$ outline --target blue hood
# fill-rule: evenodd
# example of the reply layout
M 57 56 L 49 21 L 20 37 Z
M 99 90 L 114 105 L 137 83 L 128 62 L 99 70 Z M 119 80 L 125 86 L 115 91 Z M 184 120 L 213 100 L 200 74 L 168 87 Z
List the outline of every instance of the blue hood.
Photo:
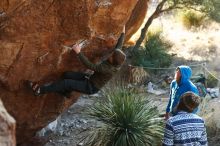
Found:
M 181 65 L 181 66 L 176 67 L 179 68 L 181 73 L 181 79 L 180 84 L 182 84 L 190 80 L 190 79 L 192 75 L 192 71 L 190 67 L 188 66 Z
M 170 86 L 170 97 L 169 102 L 167 106 L 166 112 L 171 112 L 175 113 L 175 109 L 174 108 L 178 105 L 180 97 L 186 92 L 190 91 L 198 95 L 198 91 L 196 86 L 190 81 L 190 79 L 192 75 L 192 71 L 190 67 L 181 65 L 181 66 L 176 67 L 180 69 L 181 77 L 180 83 L 177 83 L 174 79 Z M 199 109 L 195 109 L 193 113 L 197 113 L 195 112 Z

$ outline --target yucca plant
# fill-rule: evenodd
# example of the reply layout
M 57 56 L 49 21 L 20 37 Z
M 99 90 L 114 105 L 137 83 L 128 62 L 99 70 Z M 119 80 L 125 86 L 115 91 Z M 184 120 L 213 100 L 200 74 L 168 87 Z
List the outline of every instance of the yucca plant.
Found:
M 89 146 L 156 146 L 160 141 L 163 134 L 163 120 L 159 117 L 157 107 L 153 106 L 151 102 L 141 95 L 134 93 L 122 87 L 118 87 L 113 89 L 112 88 L 105 91 L 104 95 L 105 99 L 99 100 L 93 107 L 89 108 L 89 115 L 98 120 L 101 126 L 90 130 L 90 134 L 86 138 L 86 145 Z

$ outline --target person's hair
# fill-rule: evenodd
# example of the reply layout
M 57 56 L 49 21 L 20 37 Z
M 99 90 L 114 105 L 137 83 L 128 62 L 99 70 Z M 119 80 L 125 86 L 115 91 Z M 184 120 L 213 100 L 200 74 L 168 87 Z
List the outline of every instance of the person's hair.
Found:
M 121 65 L 123 64 L 126 58 L 126 56 L 123 51 L 119 50 L 121 49 L 116 49 L 113 53 L 111 57 L 112 57 L 113 61 L 112 64 L 116 66 Z
M 180 98 L 180 101 L 177 107 L 177 110 L 180 111 L 185 111 L 190 113 L 194 111 L 193 110 L 199 106 L 200 102 L 200 97 L 192 92 L 188 92 L 184 93 Z

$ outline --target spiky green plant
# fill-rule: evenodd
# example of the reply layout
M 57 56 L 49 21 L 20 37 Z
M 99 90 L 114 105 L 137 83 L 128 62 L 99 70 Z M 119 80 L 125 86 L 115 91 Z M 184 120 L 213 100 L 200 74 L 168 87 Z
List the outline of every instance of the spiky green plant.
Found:
M 157 145 L 161 138 L 163 134 L 163 120 L 159 117 L 157 108 L 154 106 L 152 104 L 147 98 L 132 92 L 122 87 L 118 87 L 110 90 L 107 90 L 104 94 L 106 100 L 99 100 L 94 106 L 89 109 L 89 115 L 101 122 L 101 126 L 90 131 L 90 135 L 86 138 L 86 145 L 91 146 L 153 146 Z

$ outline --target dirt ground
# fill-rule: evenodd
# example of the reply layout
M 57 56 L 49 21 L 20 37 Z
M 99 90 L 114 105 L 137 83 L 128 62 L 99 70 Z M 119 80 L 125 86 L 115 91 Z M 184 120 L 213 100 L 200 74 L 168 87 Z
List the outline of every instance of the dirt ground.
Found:
M 88 134 L 88 130 L 91 128 L 94 128 L 100 124 L 95 119 L 89 118 L 86 114 L 86 109 L 94 104 L 97 99 L 98 101 L 100 97 L 94 96 L 83 96 L 65 112 L 59 117 L 58 117 L 56 121 L 52 123 L 38 133 L 39 136 L 44 139 L 47 139 L 47 143 L 43 146 L 81 146 L 84 144 L 83 137 Z M 161 95 L 156 95 L 145 92 L 143 93 L 146 97 L 146 98 L 150 98 L 154 100 L 154 105 L 156 105 L 161 113 L 164 113 L 168 100 L 168 93 Z M 218 134 L 212 132 L 214 131 L 216 132 L 216 129 L 208 129 L 208 136 L 209 146 L 220 146 L 220 141 L 219 132 L 218 130 Z M 212 102 L 220 102 L 220 98 L 216 98 L 211 101 Z M 214 109 L 209 109 L 212 110 Z
M 83 144 L 80 142 L 82 138 L 86 133 L 87 132 L 82 132 L 89 128 L 94 127 L 97 125 L 97 121 L 86 116 L 85 112 L 87 108 L 93 104 L 96 99 L 96 97 L 95 97 L 81 96 L 78 101 L 74 104 L 65 112 L 47 127 L 39 132 L 40 133 L 37 134 L 48 141 L 44 146 L 77 146 Z
M 87 134 L 87 130 L 90 128 L 95 127 L 99 125 L 97 121 L 88 117 L 86 114 L 86 109 L 94 104 L 96 100 L 100 98 L 101 97 L 91 96 L 83 96 L 65 112 L 54 122 L 53 122 L 45 128 L 41 130 L 38 134 L 41 138 L 47 139 L 47 143 L 43 146 L 79 146 L 83 145 L 84 142 L 82 141 L 83 137 Z M 161 112 L 165 107 L 168 100 L 168 94 L 163 95 L 162 99 L 161 96 L 156 96 L 153 94 L 142 93 L 142 94 L 146 94 L 146 97 L 153 98 L 154 100 L 154 104 L 160 107 Z

